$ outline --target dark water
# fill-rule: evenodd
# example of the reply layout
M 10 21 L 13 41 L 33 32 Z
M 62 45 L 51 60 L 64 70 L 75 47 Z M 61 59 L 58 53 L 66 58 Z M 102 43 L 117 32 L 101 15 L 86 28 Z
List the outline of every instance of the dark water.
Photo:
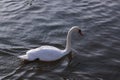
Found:
M 0 0 L 0 79 L 3 80 L 120 80 L 120 0 L 34 0 L 30 6 L 29 0 Z M 67 32 L 72 26 L 79 26 L 82 30 L 85 36 L 81 37 L 75 33 L 72 37 L 72 49 L 73 57 L 72 61 L 70 65 L 68 65 L 69 60 L 66 58 L 61 61 L 53 63 L 46 64 L 44 63 L 34 62 L 27 64 L 21 64 L 21 60 L 16 57 L 19 55 L 24 54 L 29 49 L 38 47 L 42 45 L 50 45 L 58 47 L 62 49 L 65 47 L 65 43 Z

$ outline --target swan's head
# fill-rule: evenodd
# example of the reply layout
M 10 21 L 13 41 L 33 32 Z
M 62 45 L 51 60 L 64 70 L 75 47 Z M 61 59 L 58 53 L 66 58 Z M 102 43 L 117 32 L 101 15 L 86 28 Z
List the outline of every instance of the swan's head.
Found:
M 81 30 L 78 26 L 73 26 L 70 30 L 70 31 L 74 30 L 72 31 L 78 32 L 82 37 L 83 35 L 83 34 Z

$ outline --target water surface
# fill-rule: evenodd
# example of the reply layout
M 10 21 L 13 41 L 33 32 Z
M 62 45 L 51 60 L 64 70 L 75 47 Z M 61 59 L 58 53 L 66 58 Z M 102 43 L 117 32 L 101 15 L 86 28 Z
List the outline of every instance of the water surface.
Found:
M 24 0 L 0 0 L 0 79 L 3 80 L 60 80 L 120 80 L 120 23 L 120 0 L 33 0 L 32 5 L 29 5 L 30 1 Z M 21 64 L 21 60 L 16 57 L 19 55 L 25 54 L 27 50 L 38 47 L 44 45 L 50 45 L 55 46 L 61 49 L 65 48 L 65 44 L 67 32 L 72 26 L 79 26 L 83 32 L 85 36 L 81 37 L 75 32 L 72 37 L 72 49 L 73 57 L 72 61 L 70 65 L 68 65 L 69 60 L 66 58 L 61 61 L 54 63 L 46 64 L 37 62 L 33 62 L 29 64 Z

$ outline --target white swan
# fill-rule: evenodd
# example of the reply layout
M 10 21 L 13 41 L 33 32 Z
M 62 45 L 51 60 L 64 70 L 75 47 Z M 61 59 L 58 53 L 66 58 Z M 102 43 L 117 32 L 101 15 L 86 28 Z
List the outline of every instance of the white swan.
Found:
M 33 49 L 27 51 L 25 55 L 17 56 L 20 58 L 24 60 L 32 61 L 38 59 L 41 61 L 46 61 L 47 62 L 51 61 L 55 61 L 62 58 L 63 57 L 68 54 L 69 54 L 69 53 L 71 50 L 71 34 L 74 32 L 79 32 L 81 36 L 82 35 L 83 35 L 80 29 L 78 28 L 80 27 L 75 26 L 71 28 L 68 32 L 66 44 L 66 48 L 63 50 L 57 48 L 52 46 L 43 46 Z

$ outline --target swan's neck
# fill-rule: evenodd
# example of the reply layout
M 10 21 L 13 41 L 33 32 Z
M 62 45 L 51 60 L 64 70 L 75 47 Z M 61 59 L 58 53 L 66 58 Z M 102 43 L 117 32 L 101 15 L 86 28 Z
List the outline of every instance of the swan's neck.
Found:
M 67 55 L 71 50 L 71 38 L 72 30 L 71 30 L 69 31 L 68 32 L 66 42 L 66 46 L 65 50 L 64 50 Z

